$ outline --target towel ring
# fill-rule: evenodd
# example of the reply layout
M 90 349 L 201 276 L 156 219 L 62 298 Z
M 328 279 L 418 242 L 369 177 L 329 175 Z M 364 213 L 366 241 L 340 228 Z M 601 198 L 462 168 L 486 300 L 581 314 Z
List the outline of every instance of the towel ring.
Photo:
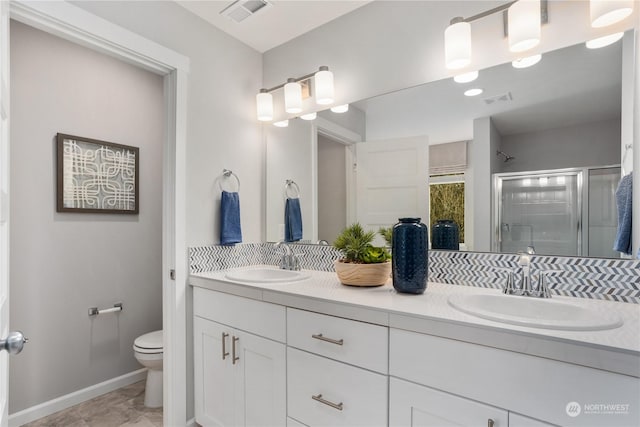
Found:
M 289 198 L 299 198 L 300 194 L 300 190 L 298 184 L 294 181 L 290 179 L 287 179 L 284 188 L 284 193 L 285 199 Z M 289 196 L 289 189 L 292 188 L 296 191 L 293 197 Z
M 624 152 L 621 164 L 621 174 L 622 176 L 626 176 L 625 166 L 628 152 L 633 150 L 633 148 L 632 144 L 626 144 L 624 147 Z
M 222 174 L 224 178 L 228 178 L 233 177 L 237 182 L 237 190 L 235 191 L 239 192 L 240 188 L 240 181 L 237 175 L 232 172 L 231 170 L 223 169 L 223 173 Z M 219 180 L 219 187 L 221 191 L 225 191 L 222 186 L 222 180 Z

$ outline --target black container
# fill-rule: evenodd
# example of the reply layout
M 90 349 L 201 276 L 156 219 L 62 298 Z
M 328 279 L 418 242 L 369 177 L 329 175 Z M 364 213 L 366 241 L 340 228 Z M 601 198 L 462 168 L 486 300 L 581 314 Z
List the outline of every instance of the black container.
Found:
M 438 220 L 432 225 L 431 236 L 431 248 L 436 249 L 459 250 L 459 228 L 456 222 L 452 220 L 444 219 L 446 220 Z
M 403 293 L 422 294 L 425 290 L 427 286 L 428 251 L 428 227 L 424 224 L 420 222 L 420 218 L 400 218 L 398 223 L 393 227 L 392 264 L 393 286 L 399 292 Z

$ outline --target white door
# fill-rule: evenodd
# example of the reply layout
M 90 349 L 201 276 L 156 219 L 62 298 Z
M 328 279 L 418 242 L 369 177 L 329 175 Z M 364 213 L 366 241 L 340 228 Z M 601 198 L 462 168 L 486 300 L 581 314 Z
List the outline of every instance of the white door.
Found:
M 370 142 L 356 143 L 356 179 L 357 183 L 356 202 L 357 219 L 366 229 L 377 230 L 380 226 L 388 227 L 398 222 L 399 217 L 420 217 L 424 223 L 428 223 L 428 184 L 429 170 L 428 157 L 429 151 L 428 140 L 426 136 Z
M 508 427 L 508 412 L 504 410 L 446 393 L 391 377 L 390 384 L 390 412 L 389 425 L 393 427 L 397 426 L 426 427 L 474 426 Z
M 9 2 L 0 1 L 0 340 L 8 336 L 9 311 L 9 187 L 9 92 Z M 7 404 L 8 384 L 8 352 L 0 350 L 0 426 L 6 426 L 8 422 L 8 408 Z

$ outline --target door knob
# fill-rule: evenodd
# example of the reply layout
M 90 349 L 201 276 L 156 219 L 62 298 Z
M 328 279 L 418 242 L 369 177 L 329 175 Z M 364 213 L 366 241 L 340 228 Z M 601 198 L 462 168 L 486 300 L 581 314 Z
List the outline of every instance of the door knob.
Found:
M 15 332 L 10 332 L 6 339 L 0 339 L 0 351 L 5 350 L 11 354 L 17 354 L 21 352 L 24 346 L 24 344 L 28 342 L 28 339 L 19 331 L 13 331 Z

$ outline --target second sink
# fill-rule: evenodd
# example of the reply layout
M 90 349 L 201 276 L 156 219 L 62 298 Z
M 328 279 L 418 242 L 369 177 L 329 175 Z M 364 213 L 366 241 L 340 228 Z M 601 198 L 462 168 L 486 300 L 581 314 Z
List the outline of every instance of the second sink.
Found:
M 602 313 L 589 308 L 554 300 L 518 296 L 474 294 L 475 295 L 456 295 L 449 297 L 448 302 L 454 308 L 462 312 L 486 319 L 511 324 L 536 328 L 585 331 L 612 329 L 623 325 L 621 318 L 614 313 Z

